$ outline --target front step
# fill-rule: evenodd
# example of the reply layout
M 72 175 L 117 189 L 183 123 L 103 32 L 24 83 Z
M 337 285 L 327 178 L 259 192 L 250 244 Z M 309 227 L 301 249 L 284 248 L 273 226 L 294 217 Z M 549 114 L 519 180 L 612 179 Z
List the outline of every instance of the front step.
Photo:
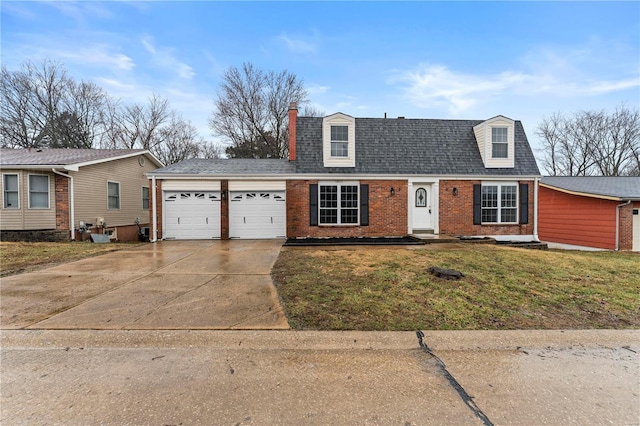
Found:
M 426 244 L 451 243 L 459 243 L 460 241 L 458 238 L 446 235 L 436 235 L 432 233 L 416 233 L 414 229 L 414 233 L 411 236 L 419 239 Z

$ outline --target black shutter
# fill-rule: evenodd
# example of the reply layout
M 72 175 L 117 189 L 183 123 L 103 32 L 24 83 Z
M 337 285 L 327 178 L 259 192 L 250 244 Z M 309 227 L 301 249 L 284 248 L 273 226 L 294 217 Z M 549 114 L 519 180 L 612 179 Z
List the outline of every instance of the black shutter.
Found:
M 309 208 L 310 226 L 318 226 L 318 184 L 311 184 L 309 187 Z
M 369 196 L 369 184 L 360 184 L 360 226 L 369 226 L 369 200 L 368 202 Z
M 479 225 L 482 223 L 481 204 L 481 195 L 482 193 L 481 184 L 473 184 L 473 225 Z
M 528 207 L 528 192 L 529 185 L 525 183 L 521 183 L 519 186 L 520 208 L 520 224 L 528 224 L 529 220 Z

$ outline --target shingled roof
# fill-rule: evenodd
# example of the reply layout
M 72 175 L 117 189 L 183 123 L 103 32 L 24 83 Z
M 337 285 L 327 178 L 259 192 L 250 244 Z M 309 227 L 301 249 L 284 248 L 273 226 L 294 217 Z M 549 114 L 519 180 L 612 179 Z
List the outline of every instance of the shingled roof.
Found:
M 552 177 L 542 177 L 541 184 L 567 191 L 595 196 L 613 197 L 622 200 L 640 200 L 640 177 L 603 177 L 599 176 L 563 177 Z
M 60 166 L 81 165 L 85 163 L 92 163 L 141 154 L 149 154 L 148 150 L 140 149 L 34 149 L 0 149 L 0 166 Z M 154 161 L 160 165 L 162 164 L 153 157 Z
M 297 149 L 296 171 L 300 173 L 381 174 L 423 175 L 536 176 L 540 174 L 521 122 L 515 120 L 515 168 L 485 168 L 472 128 L 484 120 L 405 119 L 365 118 L 355 118 L 356 167 L 352 168 L 325 168 L 323 164 L 322 143 L 322 117 L 297 117 Z
M 284 175 L 289 175 L 295 173 L 295 167 L 289 160 L 277 159 L 189 159 L 161 168 L 149 173 L 151 175 L 189 175 L 212 176 L 245 176 Z

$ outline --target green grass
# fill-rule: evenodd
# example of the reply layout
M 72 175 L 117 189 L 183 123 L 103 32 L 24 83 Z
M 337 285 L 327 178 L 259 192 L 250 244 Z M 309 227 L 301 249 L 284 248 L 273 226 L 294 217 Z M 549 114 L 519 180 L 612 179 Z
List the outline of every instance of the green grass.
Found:
M 543 251 L 482 245 L 454 248 L 408 250 L 404 248 L 372 248 L 361 247 L 344 250 L 288 249 L 282 251 L 272 273 L 291 327 L 299 329 L 346 330 L 490 329 L 638 328 L 640 324 L 640 256 L 632 253 Z M 450 281 L 437 278 L 426 272 L 431 265 L 460 271 L 466 275 L 461 281 Z

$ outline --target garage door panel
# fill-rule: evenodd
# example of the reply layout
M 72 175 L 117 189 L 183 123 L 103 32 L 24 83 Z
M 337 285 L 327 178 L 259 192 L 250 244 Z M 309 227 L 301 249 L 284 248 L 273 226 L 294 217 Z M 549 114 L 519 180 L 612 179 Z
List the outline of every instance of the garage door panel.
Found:
M 170 239 L 205 239 L 220 238 L 220 193 L 216 191 L 183 191 L 181 192 L 165 192 L 164 227 L 164 237 Z
M 265 191 L 249 191 L 245 192 L 232 192 L 229 206 L 230 238 L 254 238 L 258 239 L 267 238 L 283 238 L 286 234 L 286 203 L 284 191 L 271 192 Z

